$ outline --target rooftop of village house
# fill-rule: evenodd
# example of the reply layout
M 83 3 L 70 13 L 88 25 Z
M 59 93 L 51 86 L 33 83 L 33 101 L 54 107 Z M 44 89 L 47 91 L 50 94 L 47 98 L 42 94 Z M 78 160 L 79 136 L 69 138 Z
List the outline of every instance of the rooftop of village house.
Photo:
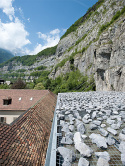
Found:
M 45 164 L 45 160 L 48 143 L 51 130 L 52 121 L 56 103 L 56 96 L 51 92 L 47 90 L 43 91 L 39 91 L 42 93 L 40 94 L 39 95 L 38 91 L 31 90 L 27 90 L 28 94 L 22 90 L 10 90 L 11 93 L 9 95 L 12 99 L 14 104 L 14 99 L 13 97 L 15 93 L 13 93 L 18 91 L 20 97 L 21 95 L 22 97 L 23 102 L 25 105 L 25 99 L 24 101 L 23 97 L 26 99 L 25 95 L 29 94 L 30 97 L 34 97 L 34 92 L 36 93 L 35 97 L 38 93 L 37 101 L 35 98 L 35 103 L 31 103 L 35 105 L 34 106 L 26 111 L 21 115 L 13 122 L 9 125 L 5 123 L 0 123 L 0 165 L 3 166 L 7 165 L 12 166 L 12 165 L 16 166 L 18 165 L 22 166 L 35 165 L 40 165 L 40 166 Z M 26 100 L 27 103 L 31 101 L 28 97 L 28 101 Z M 17 101 L 17 102 L 21 102 L 18 99 L 17 97 Z M 20 109 L 20 105 L 18 105 L 19 107 Z M 13 94 L 12 96 L 10 95 Z
M 23 89 L 1 89 L 0 92 L 0 110 L 26 110 L 28 109 L 41 99 L 41 98 L 47 94 L 49 92 L 46 90 L 39 90 Z M 10 102 L 8 101 L 11 100 Z

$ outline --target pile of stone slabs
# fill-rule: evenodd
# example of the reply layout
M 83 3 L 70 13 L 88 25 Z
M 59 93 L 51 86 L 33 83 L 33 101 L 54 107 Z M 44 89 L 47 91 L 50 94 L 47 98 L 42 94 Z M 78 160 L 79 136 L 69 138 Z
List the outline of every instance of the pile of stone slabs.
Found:
M 88 165 L 109 165 L 113 166 L 117 165 L 120 166 L 125 165 L 125 106 L 125 93 L 119 92 L 78 92 L 80 93 L 74 92 L 76 93 L 62 93 L 58 95 L 58 99 L 57 103 L 56 112 L 58 118 L 58 122 L 61 127 L 60 131 L 62 135 L 59 147 L 57 145 L 57 151 L 63 159 L 62 166 L 68 166 L 72 165 L 74 166 L 79 165 L 77 166 Z M 71 155 L 65 155 L 69 154 Z

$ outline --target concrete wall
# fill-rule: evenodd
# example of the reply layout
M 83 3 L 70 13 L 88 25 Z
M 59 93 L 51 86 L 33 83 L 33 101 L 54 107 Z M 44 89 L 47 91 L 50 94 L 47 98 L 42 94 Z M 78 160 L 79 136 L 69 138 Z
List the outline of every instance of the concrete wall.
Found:
M 11 123 L 23 113 L 25 111 L 13 111 L 3 110 L 5 111 L 1 110 L 0 111 L 0 117 L 5 117 L 6 119 L 6 123 L 9 124 Z

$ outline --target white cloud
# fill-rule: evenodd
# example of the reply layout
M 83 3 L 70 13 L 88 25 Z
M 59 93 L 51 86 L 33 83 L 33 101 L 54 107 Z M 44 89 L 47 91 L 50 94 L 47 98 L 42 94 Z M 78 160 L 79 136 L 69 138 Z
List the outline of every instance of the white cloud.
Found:
M 46 34 L 42 34 L 41 32 L 36 33 L 38 34 L 38 38 L 40 38 L 44 40 L 47 40 L 47 35 Z
M 31 44 L 30 40 L 28 38 L 29 34 L 26 30 L 23 22 L 20 21 L 16 16 L 16 11 L 18 10 L 23 20 L 30 22 L 30 18 L 26 19 L 25 18 L 23 12 L 24 11 L 20 8 L 17 9 L 12 6 L 12 4 L 14 0 L 0 0 L 0 9 L 2 9 L 3 13 L 4 13 L 9 17 L 10 21 L 11 22 L 5 22 L 6 20 L 4 22 L 0 20 L 0 47 L 11 51 L 12 52 L 16 55 L 32 55 L 36 54 L 41 51 L 49 47 L 52 47 L 58 44 L 60 37 L 64 32 L 64 30 L 55 29 L 46 34 L 39 32 L 37 34 L 39 39 L 41 39 L 41 43 L 37 43 L 32 52 L 27 46 L 27 44 Z
M 30 18 L 28 18 L 27 21 L 30 22 Z
M 35 50 L 31 51 L 27 49 L 25 51 L 27 55 L 34 55 L 43 50 L 47 48 L 52 47 L 58 44 L 59 40 L 60 40 L 60 36 L 67 30 L 65 29 L 61 30 L 57 29 L 55 29 L 46 34 L 44 34 L 40 32 L 37 33 L 38 37 L 38 38 L 42 39 L 43 43 L 44 43 L 43 45 L 38 43 L 37 44 L 34 49 Z
M 30 42 L 27 38 L 29 34 L 28 33 L 25 29 L 24 25 L 22 24 L 18 18 L 17 19 L 16 17 L 14 22 L 4 23 L 2 23 L 0 19 L 0 47 L 6 49 L 10 50 L 10 51 L 14 52 L 14 50 L 20 49 L 24 46 L 28 44 L 30 44 Z
M 44 34 L 40 32 L 37 33 L 39 38 L 43 39 L 44 43 L 44 47 L 47 47 L 45 48 L 50 47 L 57 45 L 60 39 L 60 30 L 58 29 L 56 29 L 51 31 L 47 34 Z
M 26 48 L 24 51 L 24 54 L 27 55 L 35 55 L 44 49 L 44 45 L 43 47 L 42 45 L 37 43 L 37 44 L 32 52 L 31 50 L 30 50 Z
M 20 14 L 20 16 L 23 18 L 21 19 L 25 19 L 23 12 L 23 11 L 20 7 L 18 10 Z
M 50 34 L 55 35 L 60 33 L 60 30 L 58 29 L 54 29 L 56 30 L 52 30 L 50 33 Z
M 13 20 L 14 14 L 14 7 L 13 9 L 12 4 L 13 0 L 0 0 L 0 7 L 7 16 L 8 16 L 11 21 Z

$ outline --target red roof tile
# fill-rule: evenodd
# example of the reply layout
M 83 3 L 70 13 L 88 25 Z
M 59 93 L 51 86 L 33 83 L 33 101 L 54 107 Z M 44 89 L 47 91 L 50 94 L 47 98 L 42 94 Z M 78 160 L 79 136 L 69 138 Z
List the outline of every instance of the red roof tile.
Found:
M 9 89 L 5 90 L 7 89 L 1 89 L 0 92 L 0 110 L 26 110 L 32 106 L 41 98 L 46 94 L 49 92 L 46 90 L 31 90 L 17 89 L 9 90 L 11 89 L 7 90 Z M 10 98 L 12 99 L 12 103 L 9 105 L 3 105 L 3 99 L 7 99 Z
M 21 166 L 28 166 L 26 165 L 35 166 L 40 166 L 44 165 L 45 161 L 47 147 L 48 145 L 49 137 L 51 129 L 52 121 L 53 117 L 53 113 L 55 109 L 56 103 L 56 96 L 49 91 L 44 91 L 43 90 L 44 94 L 37 104 L 36 104 L 22 115 L 15 121 L 10 125 L 0 123 L 0 165 L 2 166 L 6 165 L 9 166 L 13 165 L 14 166 L 20 165 Z

